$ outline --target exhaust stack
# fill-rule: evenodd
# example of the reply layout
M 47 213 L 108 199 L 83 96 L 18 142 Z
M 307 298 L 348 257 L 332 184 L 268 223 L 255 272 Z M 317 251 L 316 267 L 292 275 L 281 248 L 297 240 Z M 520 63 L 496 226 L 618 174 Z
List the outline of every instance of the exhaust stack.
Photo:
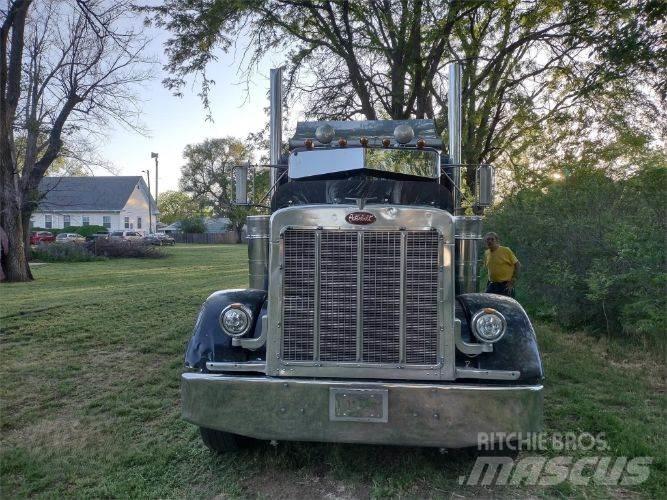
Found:
M 456 294 L 471 293 L 477 292 L 480 266 L 479 252 L 480 242 L 482 238 L 482 218 L 478 216 L 463 216 L 464 211 L 461 205 L 461 192 L 463 185 L 462 164 L 462 103 L 461 80 L 461 66 L 458 62 L 449 65 L 448 127 L 449 139 L 449 154 L 452 167 L 452 178 L 454 186 L 453 202 L 455 218 L 455 282 Z
M 270 169 L 270 190 L 269 198 L 273 195 L 278 177 L 278 169 L 274 167 L 279 164 L 280 160 L 282 139 L 282 103 L 283 99 L 282 92 L 282 67 L 276 68 L 270 70 L 270 163 L 272 166 Z
M 462 125 L 461 114 L 462 110 L 461 83 L 461 65 L 458 63 L 452 63 L 449 67 L 448 119 L 449 151 L 450 162 L 455 165 L 452 170 L 452 178 L 454 186 L 453 201 L 454 210 L 455 214 L 460 212 L 461 199 L 460 192 L 462 185 L 461 167 L 457 166 L 461 164 L 461 135 Z
M 258 216 L 247 216 L 247 223 L 248 256 L 249 262 L 249 285 L 251 289 L 259 289 L 268 290 L 269 239 L 269 224 L 270 216 L 266 215 L 260 215 Z

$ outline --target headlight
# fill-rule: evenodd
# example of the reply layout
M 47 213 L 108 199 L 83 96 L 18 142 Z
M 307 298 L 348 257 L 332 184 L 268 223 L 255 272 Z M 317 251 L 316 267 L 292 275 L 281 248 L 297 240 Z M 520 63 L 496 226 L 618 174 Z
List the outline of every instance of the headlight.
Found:
M 233 337 L 239 337 L 247 333 L 251 325 L 252 313 L 247 307 L 241 304 L 235 303 L 224 308 L 220 315 L 220 325 L 225 333 Z
M 473 315 L 472 322 L 472 330 L 476 337 L 483 342 L 492 343 L 496 342 L 502 338 L 506 330 L 506 321 L 503 315 L 494 309 L 489 308 L 485 308 Z

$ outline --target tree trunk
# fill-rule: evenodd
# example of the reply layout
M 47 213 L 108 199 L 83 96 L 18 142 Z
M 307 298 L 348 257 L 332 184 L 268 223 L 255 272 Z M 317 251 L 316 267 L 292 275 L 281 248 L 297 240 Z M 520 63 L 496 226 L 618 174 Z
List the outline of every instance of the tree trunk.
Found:
M 19 282 L 32 280 L 32 275 L 28 264 L 26 242 L 27 233 L 24 230 L 22 215 L 13 180 L 5 184 L 3 191 L 3 207 L 1 224 L 8 237 L 8 250 L 7 254 L 3 260 L 6 267 L 4 269 L 7 281 Z

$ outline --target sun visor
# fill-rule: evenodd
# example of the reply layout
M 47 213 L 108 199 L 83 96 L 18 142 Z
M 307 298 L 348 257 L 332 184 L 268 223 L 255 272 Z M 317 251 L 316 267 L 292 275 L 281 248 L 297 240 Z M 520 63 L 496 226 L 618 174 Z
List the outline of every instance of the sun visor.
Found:
M 303 146 L 306 139 L 312 139 L 314 146 L 323 145 L 317 140 L 315 132 L 318 127 L 324 125 L 330 125 L 334 130 L 334 143 L 342 137 L 351 145 L 359 144 L 360 137 L 366 137 L 369 141 L 369 146 L 381 146 L 383 138 L 394 139 L 394 129 L 399 125 L 408 124 L 414 131 L 414 138 L 405 146 L 415 146 L 418 139 L 423 139 L 426 146 L 441 150 L 443 146 L 442 138 L 436 133 L 435 122 L 429 119 L 411 119 L 409 120 L 384 120 L 362 121 L 323 121 L 299 122 L 294 135 L 289 141 L 290 150 Z

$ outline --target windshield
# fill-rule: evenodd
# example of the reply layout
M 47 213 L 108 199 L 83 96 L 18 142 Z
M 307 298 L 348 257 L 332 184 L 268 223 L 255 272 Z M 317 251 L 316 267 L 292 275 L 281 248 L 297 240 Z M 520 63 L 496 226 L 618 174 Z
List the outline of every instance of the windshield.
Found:
M 439 177 L 439 153 L 432 149 L 416 149 L 408 148 L 402 149 L 348 148 L 342 149 L 321 149 L 293 151 L 289 159 L 289 178 L 300 178 L 365 169 L 420 177 L 435 178 Z

